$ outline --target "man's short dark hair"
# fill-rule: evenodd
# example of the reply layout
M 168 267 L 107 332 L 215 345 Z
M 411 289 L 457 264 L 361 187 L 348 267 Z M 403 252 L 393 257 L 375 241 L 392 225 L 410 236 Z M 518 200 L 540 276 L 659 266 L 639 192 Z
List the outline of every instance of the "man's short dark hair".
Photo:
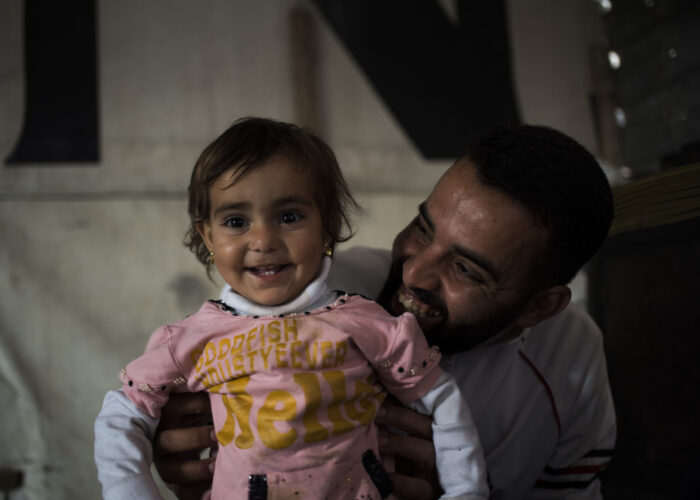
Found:
M 573 139 L 553 129 L 542 126 L 526 125 L 493 130 L 480 137 L 465 155 L 476 167 L 479 180 L 484 184 L 499 189 L 527 208 L 539 223 L 549 230 L 548 255 L 544 256 L 543 277 L 547 285 L 566 284 L 595 253 L 606 238 L 613 216 L 612 193 L 606 177 L 594 156 Z

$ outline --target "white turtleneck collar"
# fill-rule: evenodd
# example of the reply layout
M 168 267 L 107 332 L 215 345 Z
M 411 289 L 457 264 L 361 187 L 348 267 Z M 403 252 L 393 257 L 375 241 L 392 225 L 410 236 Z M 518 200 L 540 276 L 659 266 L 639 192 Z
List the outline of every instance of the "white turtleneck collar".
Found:
M 298 296 L 291 301 L 277 306 L 267 306 L 253 302 L 232 290 L 227 284 L 222 291 L 221 300 L 228 306 L 234 309 L 239 314 L 255 316 L 274 316 L 317 309 L 334 301 L 337 297 L 337 293 L 327 288 L 326 281 L 332 262 L 330 257 L 324 256 L 319 274 Z

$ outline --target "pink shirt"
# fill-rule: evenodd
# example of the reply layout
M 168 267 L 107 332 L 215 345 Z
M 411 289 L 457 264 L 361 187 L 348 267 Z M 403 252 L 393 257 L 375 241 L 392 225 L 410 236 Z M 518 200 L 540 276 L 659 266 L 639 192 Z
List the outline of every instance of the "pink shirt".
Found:
M 259 318 L 235 315 L 224 305 L 208 302 L 195 314 L 179 322 L 158 328 L 150 338 L 144 355 L 131 362 L 122 373 L 125 394 L 145 413 L 157 418 L 171 391 L 209 391 L 215 427 L 220 445 L 212 491 L 213 497 L 248 498 L 248 475 L 266 474 L 270 498 L 380 498 L 362 463 L 362 454 L 367 450 L 377 451 L 377 430 L 373 420 L 387 390 L 404 403 L 419 399 L 430 389 L 441 374 L 438 350 L 429 348 L 413 316 L 392 317 L 377 304 L 361 297 L 346 295 L 322 309 L 270 318 Z

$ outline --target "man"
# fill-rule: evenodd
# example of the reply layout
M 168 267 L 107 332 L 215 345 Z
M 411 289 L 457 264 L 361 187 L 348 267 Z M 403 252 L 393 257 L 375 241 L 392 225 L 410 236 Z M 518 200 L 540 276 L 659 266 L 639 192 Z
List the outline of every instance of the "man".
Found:
M 615 438 L 615 420 L 600 332 L 590 318 L 570 302 L 571 294 L 567 284 L 604 241 L 612 218 L 612 197 L 606 178 L 592 155 L 567 136 L 546 127 L 524 126 L 487 133 L 443 175 L 411 224 L 397 236 L 391 253 L 358 248 L 336 256 L 332 286 L 374 297 L 393 314 L 415 313 L 430 343 L 438 345 L 444 354 L 444 366 L 457 380 L 473 415 L 487 460 L 492 499 L 545 498 L 600 498 L 598 476 L 610 459 Z M 408 460 L 417 471 L 435 471 L 429 420 L 404 408 L 385 405 L 377 420 L 407 431 L 408 435 L 391 436 L 382 444 L 382 451 Z M 212 460 L 196 461 L 174 460 L 168 453 L 211 445 L 210 428 L 164 430 L 156 439 L 157 465 L 166 482 L 207 481 Z M 395 493 L 402 498 L 431 498 L 440 493 L 431 476 L 412 472 L 394 475 Z M 178 416 L 183 412 L 176 404 L 171 414 Z

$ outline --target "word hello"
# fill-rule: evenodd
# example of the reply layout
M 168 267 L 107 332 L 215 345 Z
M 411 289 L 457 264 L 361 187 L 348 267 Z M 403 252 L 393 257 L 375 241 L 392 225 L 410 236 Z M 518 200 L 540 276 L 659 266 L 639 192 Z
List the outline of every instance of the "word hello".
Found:
M 370 426 L 385 396 L 374 384 L 374 375 L 370 375 L 366 381 L 356 381 L 353 394 L 349 398 L 346 392 L 346 376 L 341 370 L 316 373 L 294 373 L 293 380 L 303 391 L 305 401 L 301 415 L 297 406 L 297 400 L 291 392 L 283 390 L 272 390 L 268 392 L 262 405 L 256 414 L 257 433 L 264 445 L 271 449 L 283 449 L 292 445 L 300 438 L 303 443 L 315 443 L 327 439 L 331 434 L 335 436 L 345 433 L 360 425 Z M 224 447 L 232 442 L 239 450 L 252 447 L 255 439 L 251 426 L 251 410 L 253 406 L 253 397 L 245 391 L 251 376 L 245 376 L 209 390 L 215 394 L 225 387 L 227 394 L 220 394 L 227 413 L 227 418 L 222 428 L 217 433 L 217 439 Z M 322 405 L 322 382 L 331 388 L 332 398 L 328 405 Z M 278 430 L 277 422 L 287 422 L 287 430 Z M 292 423 L 300 420 L 302 424 L 302 435 Z M 241 433 L 236 435 L 236 422 Z M 323 425 L 320 418 L 329 424 Z

